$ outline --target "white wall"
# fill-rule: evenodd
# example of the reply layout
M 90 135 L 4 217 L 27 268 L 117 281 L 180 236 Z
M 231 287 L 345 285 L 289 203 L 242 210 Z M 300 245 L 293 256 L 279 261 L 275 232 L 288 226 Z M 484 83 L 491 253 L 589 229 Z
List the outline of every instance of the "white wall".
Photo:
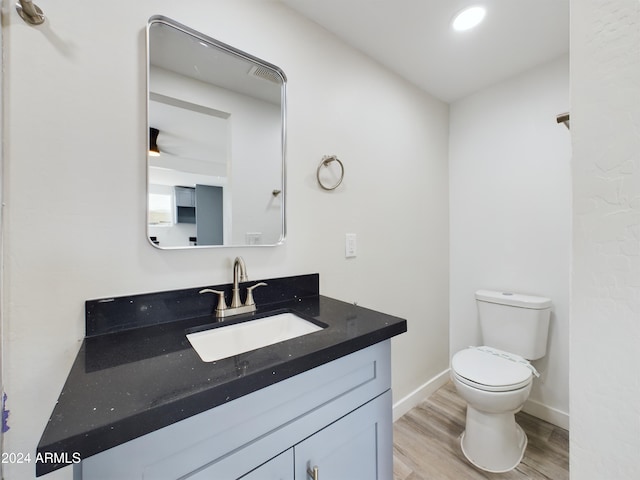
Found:
M 450 230 L 451 248 L 450 295 L 450 355 L 464 348 L 481 343 L 474 293 L 479 288 L 532 294 L 552 298 L 553 305 L 547 356 L 533 363 L 542 375 L 535 383 L 526 410 L 568 428 L 569 395 L 568 388 L 569 362 L 568 344 L 569 320 L 569 291 L 571 200 L 570 133 L 564 126 L 556 124 L 556 115 L 569 111 L 569 82 L 568 57 L 563 57 L 474 94 L 452 104 L 450 114 Z
M 4 342 L 4 381 L 9 400 L 11 430 L 5 436 L 6 451 L 33 453 L 84 335 L 83 308 L 86 299 L 229 282 L 232 257 L 243 254 L 252 279 L 320 272 L 322 293 L 409 319 L 409 332 L 393 341 L 393 387 L 396 400 L 404 397 L 448 367 L 448 108 L 278 4 L 240 0 L 136 1 L 89 2 L 38 0 L 48 22 L 37 29 L 23 23 L 11 2 L 4 2 L 5 160 Z M 146 241 L 145 186 L 145 25 L 152 14 L 163 14 L 281 67 L 288 76 L 288 241 L 278 248 L 179 251 L 158 251 Z M 315 182 L 315 170 L 324 154 L 337 154 L 347 168 L 343 185 L 331 194 L 321 190 Z M 34 465 L 8 465 L 4 476 L 9 480 L 33 478 Z M 344 233 L 358 234 L 358 258 L 344 260 Z M 66 468 L 50 478 L 71 478 Z
M 640 4 L 635 0 L 612 0 L 605 2 L 574 0 L 571 5 L 571 82 L 573 165 L 573 256 L 571 320 L 571 478 L 578 480 L 599 480 L 605 478 L 620 480 L 637 479 L 640 471 L 640 348 L 640 184 Z

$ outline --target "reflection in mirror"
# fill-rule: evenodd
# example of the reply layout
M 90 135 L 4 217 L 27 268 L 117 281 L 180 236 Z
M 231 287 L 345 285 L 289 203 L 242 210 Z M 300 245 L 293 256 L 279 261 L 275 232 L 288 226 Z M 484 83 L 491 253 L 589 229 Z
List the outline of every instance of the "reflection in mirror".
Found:
M 148 113 L 149 149 L 147 167 L 147 229 L 149 238 L 158 248 L 174 248 L 258 245 L 275 245 L 283 242 L 285 233 L 284 145 L 285 127 L 284 116 L 286 76 L 279 68 L 208 37 L 165 17 L 155 16 L 150 19 L 148 27 Z

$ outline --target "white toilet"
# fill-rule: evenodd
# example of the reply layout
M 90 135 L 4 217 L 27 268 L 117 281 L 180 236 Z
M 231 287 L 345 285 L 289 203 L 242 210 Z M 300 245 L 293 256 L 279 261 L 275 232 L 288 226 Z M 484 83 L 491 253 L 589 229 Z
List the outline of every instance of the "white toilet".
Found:
M 470 347 L 455 354 L 451 362 L 451 377 L 459 394 L 467 403 L 466 427 L 461 439 L 462 451 L 469 461 L 482 470 L 498 473 L 512 470 L 521 462 L 527 443 L 527 437 L 521 427 L 516 424 L 514 414 L 520 410 L 529 396 L 533 379 L 538 373 L 528 361 L 544 357 L 546 351 L 551 302 L 549 298 L 484 290 L 478 290 L 476 296 L 483 347 Z

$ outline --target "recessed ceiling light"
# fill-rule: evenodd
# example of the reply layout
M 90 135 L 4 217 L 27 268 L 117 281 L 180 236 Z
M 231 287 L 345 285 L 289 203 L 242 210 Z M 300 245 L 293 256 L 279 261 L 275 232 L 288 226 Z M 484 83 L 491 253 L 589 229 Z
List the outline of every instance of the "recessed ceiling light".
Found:
M 472 6 L 461 11 L 455 16 L 451 24 L 453 29 L 457 31 L 463 31 L 471 29 L 481 23 L 486 14 L 486 9 L 481 6 Z

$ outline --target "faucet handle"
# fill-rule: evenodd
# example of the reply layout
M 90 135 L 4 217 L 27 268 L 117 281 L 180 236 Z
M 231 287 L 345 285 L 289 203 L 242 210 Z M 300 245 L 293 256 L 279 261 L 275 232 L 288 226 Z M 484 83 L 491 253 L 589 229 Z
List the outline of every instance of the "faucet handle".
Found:
M 267 286 L 267 283 L 263 282 L 260 282 L 250 287 L 247 287 L 247 293 L 246 300 L 244 305 L 247 306 L 255 305 L 255 302 L 253 296 L 253 290 L 258 287 L 263 286 Z
M 199 294 L 209 293 L 218 294 L 218 302 L 216 307 L 215 312 L 217 316 L 222 316 L 222 314 L 226 309 L 227 307 L 224 296 L 225 292 L 211 289 L 204 289 L 199 291 Z

